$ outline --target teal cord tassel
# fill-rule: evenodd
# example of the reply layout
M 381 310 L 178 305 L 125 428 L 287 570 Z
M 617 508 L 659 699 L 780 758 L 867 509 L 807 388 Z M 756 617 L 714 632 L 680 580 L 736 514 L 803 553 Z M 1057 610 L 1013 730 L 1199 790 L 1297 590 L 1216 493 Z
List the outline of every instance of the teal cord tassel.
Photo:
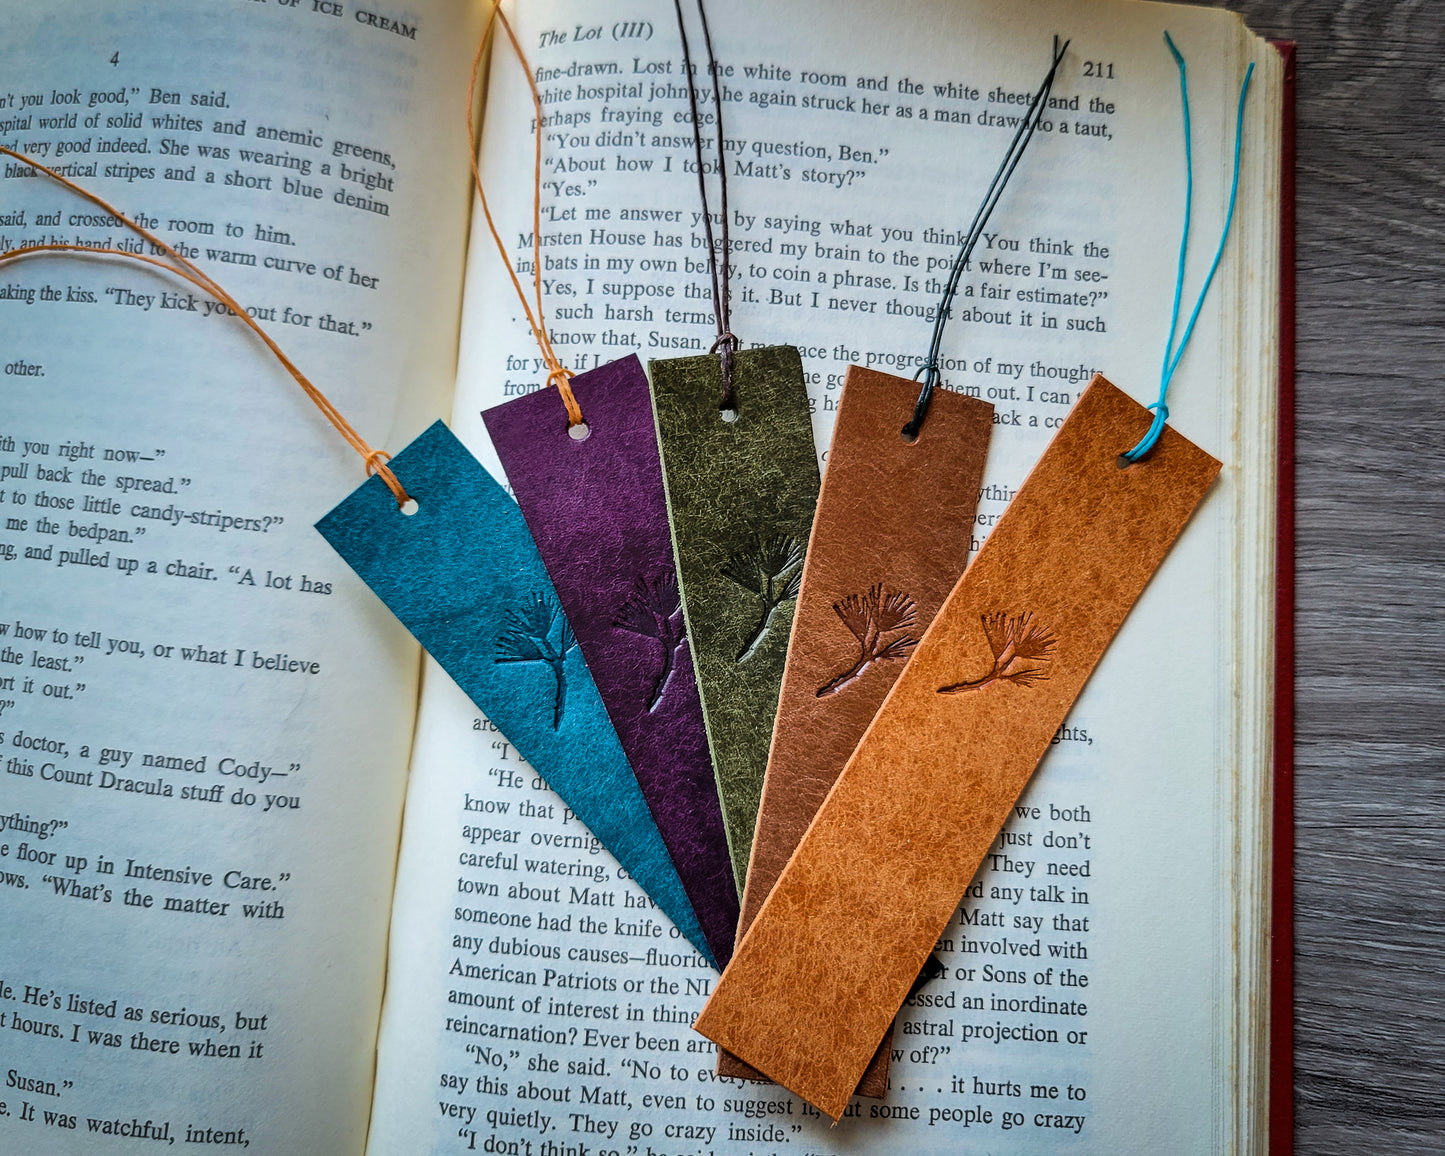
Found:
M 1186 168 L 1186 195 L 1183 228 L 1169 331 L 1161 371 L 1161 385 L 1158 400 L 1147 408 L 1155 412 L 1153 422 L 1138 444 L 1122 456 L 1129 463 L 1137 462 L 1150 452 L 1159 439 L 1169 415 L 1166 399 L 1170 383 L 1192 335 L 1204 301 L 1221 260 L 1234 215 L 1240 172 L 1242 132 L 1245 104 L 1255 65 L 1251 63 L 1242 82 L 1237 111 L 1232 180 L 1226 220 L 1213 261 L 1176 349 L 1174 344 L 1179 318 L 1191 222 L 1193 189 L 1191 123 L 1186 62 L 1167 31 L 1164 39 L 1179 69 L 1183 116 Z

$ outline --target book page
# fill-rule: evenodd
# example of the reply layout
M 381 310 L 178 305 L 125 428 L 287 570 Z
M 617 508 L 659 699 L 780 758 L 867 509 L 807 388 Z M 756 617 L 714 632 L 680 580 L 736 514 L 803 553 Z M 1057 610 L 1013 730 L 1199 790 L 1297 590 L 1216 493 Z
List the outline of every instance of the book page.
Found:
M 994 402 L 997 423 L 974 533 L 981 542 L 1095 370 L 1147 403 L 1156 393 L 1183 216 L 1184 174 L 1178 74 L 1162 40 L 1167 28 L 1189 58 L 1194 133 L 1194 232 L 1185 302 L 1197 292 L 1223 223 L 1239 83 L 1248 59 L 1257 59 L 1238 211 L 1254 243 L 1232 246 L 1169 397 L 1173 426 L 1226 463 L 1224 474 L 1102 661 L 936 948 L 948 971 L 902 1009 L 887 1101 L 855 1100 L 838 1128 L 779 1087 L 717 1079 L 714 1046 L 688 1028 L 716 978 L 495 730 L 434 668 L 427 671 L 402 852 L 371 1151 L 672 1156 L 708 1153 L 1203 1152 L 1246 1150 L 1255 1087 L 1235 1077 L 1254 995 L 1235 935 L 1246 901 L 1231 886 L 1241 828 L 1235 773 L 1243 725 L 1236 672 L 1265 669 L 1263 649 L 1236 641 L 1235 616 L 1262 613 L 1244 592 L 1272 588 L 1266 563 L 1242 547 L 1273 532 L 1263 451 L 1272 435 L 1270 336 L 1275 301 L 1269 249 L 1278 70 L 1266 49 L 1225 12 L 1135 4 L 910 3 L 866 7 L 796 0 L 713 11 L 722 79 L 735 260 L 733 330 L 748 344 L 794 343 L 803 353 L 820 453 L 826 448 L 845 367 L 851 362 L 909 377 L 922 365 L 936 303 L 960 239 L 1048 62 L 1055 33 L 1072 41 L 1047 114 L 966 273 L 942 351 L 944 383 Z M 554 347 L 579 371 L 634 352 L 645 360 L 704 353 L 715 338 L 681 55 L 670 12 L 635 4 L 608 9 L 555 3 L 519 5 L 516 18 L 545 102 L 542 253 Z M 500 478 L 479 411 L 543 385 L 544 371 L 489 235 L 476 231 L 470 257 L 454 429 Z M 515 60 L 495 57 L 482 168 L 512 262 L 530 270 L 531 104 Z M 838 926 L 838 966 L 847 966 L 851 930 Z M 1259 791 L 1259 767 L 1239 777 Z
M 420 651 L 311 527 L 365 477 L 363 465 L 254 336 L 186 282 L 122 260 L 49 257 L 0 267 L 0 346 L 5 364 L 0 443 L 0 1025 L 7 1076 L 0 1092 L 0 1150 L 23 1153 L 149 1151 L 156 1145 L 229 1145 L 267 1153 L 359 1153 L 367 1124 L 395 858 Z M 0 141 L 65 171 L 190 255 L 246 307 L 373 445 L 394 450 L 443 410 L 452 377 L 469 189 L 461 108 L 475 20 L 460 4 L 242 3 L 64 3 L 8 7 L 0 21 L 7 63 L 0 89 Z M 55 241 L 146 249 L 104 212 L 7 158 L 0 162 L 0 247 Z

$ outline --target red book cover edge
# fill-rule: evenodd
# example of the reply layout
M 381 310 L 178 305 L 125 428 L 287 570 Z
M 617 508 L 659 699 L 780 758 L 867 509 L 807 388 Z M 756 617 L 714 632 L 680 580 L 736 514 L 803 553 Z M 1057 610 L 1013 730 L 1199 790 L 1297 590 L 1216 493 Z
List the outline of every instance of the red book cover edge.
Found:
M 1269 1156 L 1292 1156 L 1294 1132 L 1293 1026 L 1294 713 L 1295 513 L 1295 333 L 1296 297 L 1295 242 L 1295 138 L 1296 42 L 1272 41 L 1285 62 L 1281 143 L 1278 429 L 1278 477 L 1275 699 L 1273 759 L 1273 867 L 1271 917 L 1269 1097 Z

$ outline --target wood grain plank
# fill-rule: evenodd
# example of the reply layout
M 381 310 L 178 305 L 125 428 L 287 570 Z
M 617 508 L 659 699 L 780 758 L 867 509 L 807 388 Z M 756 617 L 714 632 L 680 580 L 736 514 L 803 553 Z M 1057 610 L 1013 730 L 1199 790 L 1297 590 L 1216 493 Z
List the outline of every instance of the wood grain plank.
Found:
M 1364 1152 L 1419 1153 L 1445 1151 L 1445 1003 L 1440 990 L 1445 940 L 1445 648 L 1441 646 L 1445 607 L 1445 407 L 1439 400 L 1445 341 L 1445 13 L 1435 0 L 1228 0 L 1258 33 L 1298 40 L 1298 591 L 1296 869 L 1296 1150 L 1303 1155 Z

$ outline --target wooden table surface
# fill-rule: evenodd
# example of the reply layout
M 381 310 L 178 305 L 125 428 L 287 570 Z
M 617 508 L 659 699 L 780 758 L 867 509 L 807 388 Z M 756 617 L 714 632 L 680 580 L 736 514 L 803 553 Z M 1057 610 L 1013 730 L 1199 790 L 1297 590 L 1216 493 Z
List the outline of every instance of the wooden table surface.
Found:
M 1295 1087 L 1297 1153 L 1445 1153 L 1445 757 L 1441 735 L 1445 680 L 1445 560 L 1440 531 L 1445 505 L 1445 178 L 1445 4 L 1438 0 L 1227 0 L 1258 33 L 1298 41 L 1297 705 Z

